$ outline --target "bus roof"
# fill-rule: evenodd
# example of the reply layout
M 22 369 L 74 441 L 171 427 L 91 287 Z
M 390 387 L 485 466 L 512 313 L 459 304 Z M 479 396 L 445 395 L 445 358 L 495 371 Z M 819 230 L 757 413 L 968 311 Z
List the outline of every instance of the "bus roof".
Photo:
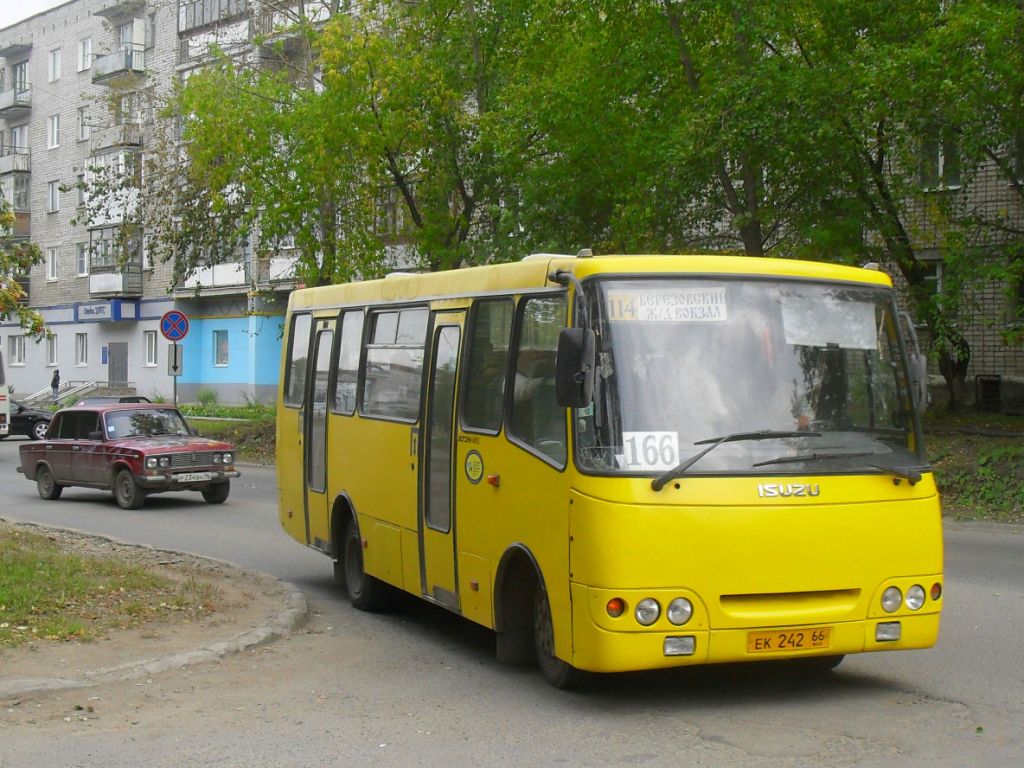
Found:
M 600 275 L 688 274 L 703 275 L 777 277 L 862 283 L 891 287 L 890 277 L 879 270 L 808 261 L 759 257 L 709 255 L 614 255 L 591 257 L 562 256 L 555 254 L 535 254 L 517 262 L 489 265 L 432 273 L 397 273 L 383 279 L 294 290 L 289 299 L 289 311 L 346 304 L 403 302 L 435 298 L 507 293 L 555 286 L 548 276 L 557 269 L 570 271 L 580 279 Z

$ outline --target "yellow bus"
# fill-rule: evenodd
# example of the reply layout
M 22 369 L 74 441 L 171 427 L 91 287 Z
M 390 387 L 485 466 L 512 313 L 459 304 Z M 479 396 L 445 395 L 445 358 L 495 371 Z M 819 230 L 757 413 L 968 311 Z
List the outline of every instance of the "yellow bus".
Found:
M 400 589 L 494 630 L 499 661 L 536 662 L 550 684 L 567 688 L 588 672 L 615 672 L 723 662 L 791 659 L 812 670 L 832 669 L 847 653 L 931 647 L 937 640 L 942 600 L 942 535 L 938 495 L 921 440 L 922 358 L 905 333 L 889 278 L 880 271 L 800 261 L 718 256 L 575 256 L 536 254 L 517 262 L 294 291 L 288 306 L 277 419 L 279 517 L 287 534 L 333 559 L 335 577 L 357 609 L 381 610 Z

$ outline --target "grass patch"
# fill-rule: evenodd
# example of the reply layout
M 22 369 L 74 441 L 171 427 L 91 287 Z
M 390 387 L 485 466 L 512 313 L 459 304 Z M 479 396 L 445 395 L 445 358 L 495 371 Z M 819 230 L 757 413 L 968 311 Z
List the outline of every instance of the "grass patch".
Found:
M 85 557 L 70 553 L 51 537 L 0 526 L 0 646 L 16 646 L 36 640 L 68 641 L 94 639 L 113 629 L 133 627 L 147 621 L 168 616 L 171 612 L 208 613 L 215 609 L 216 590 L 213 586 L 190 579 L 180 583 L 154 575 L 142 567 L 116 559 Z
M 242 461 L 259 464 L 275 464 L 275 422 L 272 417 L 248 421 L 200 420 L 190 420 L 190 424 L 204 437 L 226 441 L 235 446 Z

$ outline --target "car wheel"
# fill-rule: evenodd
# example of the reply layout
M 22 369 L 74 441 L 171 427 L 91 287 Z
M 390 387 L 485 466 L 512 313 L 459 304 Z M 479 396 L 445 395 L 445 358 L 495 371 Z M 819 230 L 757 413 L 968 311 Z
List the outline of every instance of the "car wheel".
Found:
M 585 680 L 586 674 L 555 656 L 553 625 L 547 593 L 542 583 L 538 582 L 534 603 L 534 641 L 538 665 L 542 675 L 547 682 L 558 689 L 570 689 L 578 686 Z
M 29 437 L 35 440 L 40 440 L 44 439 L 49 427 L 49 422 L 43 421 L 36 421 L 31 427 Z
M 344 575 L 345 587 L 352 605 L 357 609 L 370 612 L 379 612 L 389 608 L 390 596 L 388 585 L 363 571 L 362 544 L 355 522 L 350 521 L 344 536 Z
M 224 481 L 208 486 L 201 491 L 205 501 L 211 504 L 218 504 L 222 503 L 228 498 L 230 490 L 230 481 Z
M 137 509 L 142 506 L 145 499 L 145 492 L 136 482 L 130 470 L 122 469 L 116 474 L 113 491 L 115 499 L 119 506 L 124 509 Z
M 57 484 L 51 470 L 47 466 L 37 468 L 36 474 L 37 490 L 41 499 L 48 500 L 54 500 L 59 498 L 63 490 L 63 486 Z

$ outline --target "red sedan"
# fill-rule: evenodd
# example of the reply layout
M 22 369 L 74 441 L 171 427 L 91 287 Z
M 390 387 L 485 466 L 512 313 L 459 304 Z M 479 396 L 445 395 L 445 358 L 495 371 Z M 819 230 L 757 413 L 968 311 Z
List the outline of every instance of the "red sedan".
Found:
M 139 509 L 148 494 L 170 491 L 198 491 L 208 503 L 223 503 L 229 495 L 231 478 L 240 476 L 235 468 L 236 452 L 232 444 L 203 438 L 195 434 L 178 410 L 164 404 L 130 404 L 68 408 L 56 413 L 43 441 L 19 446 L 21 465 L 17 468 L 27 479 L 35 480 L 39 494 L 44 499 L 58 499 L 66 485 L 111 490 L 119 506 L 126 509 Z

